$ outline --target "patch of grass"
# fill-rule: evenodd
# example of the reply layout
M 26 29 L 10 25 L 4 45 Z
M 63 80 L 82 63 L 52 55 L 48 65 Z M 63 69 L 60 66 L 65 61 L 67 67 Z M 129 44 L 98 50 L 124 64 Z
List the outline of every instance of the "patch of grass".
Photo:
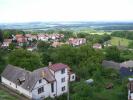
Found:
M 126 46 L 127 47 L 132 40 L 127 39 L 118 37 L 111 37 L 113 38 L 109 41 L 112 45 L 116 46 L 120 46 L 118 45 L 122 46 Z
M 89 33 L 91 34 L 95 34 L 100 35 L 109 34 L 110 35 L 112 33 L 108 32 L 96 32 L 94 33 Z
M 19 100 L 17 98 L 11 95 L 5 91 L 4 90 L 0 90 L 0 100 Z

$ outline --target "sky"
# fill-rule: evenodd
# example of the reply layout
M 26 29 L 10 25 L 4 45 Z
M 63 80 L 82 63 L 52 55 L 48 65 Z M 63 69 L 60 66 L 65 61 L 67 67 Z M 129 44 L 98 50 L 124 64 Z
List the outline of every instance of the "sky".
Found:
M 36 22 L 40 21 L 44 22 L 55 21 L 53 22 L 62 21 L 133 21 L 133 0 L 0 0 L 0 23 L 5 23 L 24 22 Z

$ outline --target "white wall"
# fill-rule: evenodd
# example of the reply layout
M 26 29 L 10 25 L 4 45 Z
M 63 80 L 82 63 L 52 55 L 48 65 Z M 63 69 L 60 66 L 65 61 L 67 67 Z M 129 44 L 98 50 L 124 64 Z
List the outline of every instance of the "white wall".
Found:
M 46 38 L 42 37 L 38 37 L 38 40 L 44 41 L 48 41 L 48 40 L 47 36 Z
M 76 77 L 77 76 L 73 73 L 74 74 L 70 74 L 70 82 L 75 81 Z M 74 75 L 74 79 L 73 77 Z
M 128 100 L 133 100 L 133 93 L 130 93 L 130 90 L 128 90 Z M 131 99 L 130 97 L 131 95 Z
M 42 83 L 39 83 L 39 81 L 37 82 L 33 90 L 32 91 L 33 98 L 37 99 L 42 98 L 46 98 L 50 96 L 50 97 L 54 97 L 54 96 L 56 93 L 56 82 L 54 82 L 54 91 L 52 94 L 51 89 L 51 83 L 48 83 L 46 80 L 42 79 Z M 44 88 L 44 92 L 40 93 L 41 94 L 38 94 L 38 90 L 41 86 L 42 87 Z
M 58 96 L 62 94 L 67 92 L 68 88 L 68 72 L 66 67 L 65 69 L 65 73 L 63 74 L 61 74 L 61 71 L 59 71 L 55 72 L 55 78 L 57 82 L 57 96 Z M 63 78 L 65 77 L 65 82 L 62 83 L 61 80 Z M 65 91 L 62 91 L 62 87 L 65 86 Z
M 32 96 L 31 92 L 30 92 L 26 90 L 20 86 L 19 86 L 12 82 L 8 80 L 3 77 L 1 77 L 1 82 L 6 85 L 13 89 L 18 91 L 24 95 L 30 98 L 32 98 Z
M 3 77 L 1 77 L 1 82 L 6 85 L 7 85 L 12 88 L 15 89 L 16 89 L 16 85 L 12 82 L 11 82 Z

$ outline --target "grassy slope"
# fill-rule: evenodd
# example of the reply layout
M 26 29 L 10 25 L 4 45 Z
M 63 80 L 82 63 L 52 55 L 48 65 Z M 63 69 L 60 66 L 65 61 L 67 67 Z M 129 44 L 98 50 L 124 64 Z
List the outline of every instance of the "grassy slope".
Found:
M 112 37 L 112 39 L 110 41 L 111 44 L 117 46 L 119 45 L 119 42 L 121 46 L 128 46 L 129 42 L 130 42 L 132 41 L 124 38 L 114 37 Z
M 0 90 L 0 100 L 18 100 L 18 99 L 9 94 L 3 90 Z

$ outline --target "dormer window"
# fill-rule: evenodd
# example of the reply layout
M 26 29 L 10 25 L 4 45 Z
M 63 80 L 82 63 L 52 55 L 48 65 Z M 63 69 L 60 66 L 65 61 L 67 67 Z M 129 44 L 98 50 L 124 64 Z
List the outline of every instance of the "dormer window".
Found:
M 65 69 L 62 69 L 61 72 L 61 74 L 64 74 L 65 73 Z
M 40 78 L 39 83 L 42 83 L 42 80 Z

